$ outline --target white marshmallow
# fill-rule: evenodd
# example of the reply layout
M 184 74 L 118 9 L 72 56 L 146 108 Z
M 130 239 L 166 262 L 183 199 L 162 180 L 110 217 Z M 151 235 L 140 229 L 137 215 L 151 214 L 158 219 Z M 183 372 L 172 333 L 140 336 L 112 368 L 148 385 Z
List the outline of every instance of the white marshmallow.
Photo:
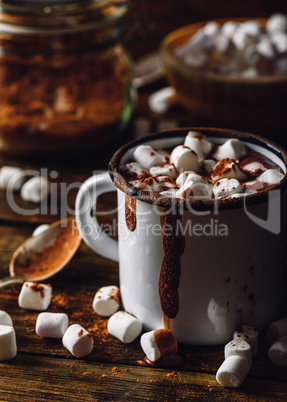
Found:
M 6 325 L 0 325 L 0 361 L 5 361 L 13 359 L 16 356 L 17 352 L 16 337 L 14 328 L 10 326 Z
M 256 178 L 256 180 L 265 183 L 272 184 L 276 184 L 280 182 L 284 177 L 284 174 L 275 169 L 269 169 L 265 171 L 262 174 Z
M 0 310 L 0 325 L 5 325 L 13 327 L 13 323 L 12 319 L 8 313 L 2 310 Z
M 270 325 L 267 330 L 267 337 L 271 344 L 272 343 L 273 343 L 278 339 L 284 336 L 287 336 L 287 317 L 285 317 L 272 323 Z
M 173 188 L 177 188 L 177 186 L 174 180 L 169 176 L 157 176 L 156 179 L 159 183 L 162 188 L 162 190 L 168 190 Z
M 226 158 L 221 160 L 215 165 L 213 173 L 211 175 L 212 179 L 215 181 L 225 178 L 233 178 L 239 180 L 245 180 L 247 177 L 246 173 L 242 171 L 235 161 L 229 158 Z
M 163 192 L 160 192 L 161 195 L 172 198 L 178 198 L 176 197 L 177 189 L 175 188 L 170 188 L 170 189 L 162 191 Z
M 254 43 L 254 38 L 253 38 L 246 32 L 239 27 L 234 34 L 232 38 L 232 40 L 235 46 L 239 52 L 242 52 L 248 46 Z
M 135 161 L 142 165 L 145 169 L 149 170 L 153 167 L 157 165 L 161 165 L 166 163 L 166 162 L 165 158 L 149 145 L 139 145 L 135 150 L 133 154 Z
M 36 310 L 40 311 L 42 310 L 46 310 L 50 304 L 52 291 L 52 287 L 49 285 L 31 282 L 24 282 L 21 289 L 18 300 L 19 306 L 22 308 Z
M 146 169 L 140 164 L 136 162 L 130 162 L 125 165 L 123 169 L 128 177 L 134 178 L 135 179 L 143 175 L 148 176 L 146 177 L 150 176 L 149 171 Z
M 184 185 L 188 176 L 193 173 L 195 174 L 194 172 L 190 171 L 182 171 L 184 172 L 180 173 L 176 180 L 176 184 L 180 187 Z
M 269 17 L 266 23 L 266 27 L 269 32 L 270 33 L 271 33 L 275 31 L 283 32 L 287 32 L 287 16 L 284 14 L 279 13 L 275 13 Z
M 276 49 L 279 54 L 283 54 L 287 53 L 287 34 L 282 32 L 276 32 L 272 34 L 271 39 L 272 43 L 275 45 Z
M 30 179 L 23 185 L 21 189 L 20 194 L 23 200 L 28 201 L 34 202 L 35 203 L 39 203 L 43 200 L 49 195 L 50 191 L 51 185 L 49 181 L 46 177 L 42 176 L 37 176 Z
M 74 324 L 69 326 L 64 335 L 62 339 L 63 346 L 72 354 L 77 358 L 81 358 L 91 353 L 93 349 L 93 339 L 87 330 L 78 324 Z
M 249 67 L 244 70 L 243 69 L 242 76 L 244 72 L 250 70 L 253 66 L 253 68 L 256 72 L 258 75 L 258 72 L 255 67 L 257 66 L 260 60 L 260 56 L 256 48 L 256 45 L 249 45 L 243 52 L 243 57 L 244 61 Z
M 245 155 L 246 153 L 246 149 L 244 145 L 240 140 L 236 139 L 230 139 L 226 141 L 225 142 L 225 143 L 220 146 L 219 147 L 213 155 L 215 159 L 219 160 L 227 158 L 230 158 L 235 160 L 239 159 Z
M 96 293 L 92 305 L 95 312 L 101 316 L 108 317 L 115 313 L 119 309 L 120 295 L 120 289 L 116 286 L 106 286 L 100 288 Z
M 154 178 L 150 177 L 144 179 L 131 181 L 130 182 L 131 185 L 140 189 L 148 191 L 153 191 L 157 192 L 162 190 L 160 189 L 162 189 L 160 185 Z
M 0 170 L 0 189 L 4 190 L 8 188 L 12 190 L 19 191 L 24 181 L 24 173 L 20 168 L 9 166 L 3 166 Z
M 247 78 L 251 78 L 249 79 L 255 78 L 259 76 L 259 73 L 257 69 L 253 67 L 249 67 L 251 68 L 248 68 L 242 71 L 241 75 L 243 76 L 241 77 Z
M 169 87 L 164 88 L 157 91 L 151 94 L 148 98 L 148 105 L 151 111 L 155 113 L 162 114 L 166 113 L 173 104 L 177 102 L 175 89 L 173 87 L 169 86 Z
M 283 337 L 278 339 L 269 349 L 268 351 L 268 355 L 271 361 L 275 364 L 279 366 L 283 367 L 287 366 L 287 336 L 283 336 Z
M 196 50 L 198 51 L 192 51 L 190 54 L 186 55 L 184 60 L 187 65 L 195 68 L 199 68 L 203 67 L 207 64 L 208 60 L 208 55 L 202 51 Z
M 237 179 L 228 178 L 224 178 L 216 182 L 212 189 L 214 194 L 215 198 L 227 197 L 237 193 L 242 193 L 243 191 L 242 187 L 240 183 Z
M 260 174 L 261 173 L 267 170 L 267 169 L 262 163 L 256 161 L 248 163 L 242 167 L 243 170 L 252 175 Z
M 215 46 L 218 53 L 227 57 L 230 58 L 233 56 L 236 51 L 236 48 L 234 44 L 231 39 L 227 36 L 223 34 L 220 34 L 217 39 L 216 42 Z
M 177 353 L 177 343 L 176 339 L 171 331 L 167 329 L 158 329 L 160 330 L 151 331 L 146 333 L 142 335 L 140 340 L 141 346 L 146 356 L 149 361 L 154 362 L 160 359 L 161 357 L 166 356 Z
M 245 340 L 251 347 L 252 351 L 252 355 L 255 356 L 258 352 L 258 331 L 254 327 L 247 325 L 241 325 L 238 329 L 234 331 L 233 338 L 234 339 L 240 338 L 241 339 Z
M 132 315 L 125 311 L 118 311 L 109 318 L 107 328 L 109 333 L 124 343 L 129 343 L 133 342 L 142 331 L 142 323 Z
M 203 177 L 193 172 L 192 172 L 188 174 L 184 184 L 185 184 L 190 181 L 192 181 L 196 183 L 200 183 L 209 184 Z
M 225 345 L 224 352 L 224 356 L 226 360 L 229 356 L 239 356 L 247 360 L 250 368 L 252 365 L 252 351 L 250 345 L 245 341 L 242 339 L 238 338 L 231 341 Z
M 36 237 L 37 236 L 42 233 L 48 229 L 49 229 L 50 225 L 46 224 L 41 224 L 43 225 L 38 226 L 34 231 L 32 234 L 32 236 Z
M 230 356 L 224 361 L 218 370 L 216 374 L 216 379 L 222 386 L 227 387 L 235 388 L 240 387 L 246 377 L 248 373 L 250 368 L 248 363 L 246 359 L 242 357 L 238 356 Z
M 212 159 L 205 159 L 203 162 L 202 166 L 206 173 L 210 174 L 213 171 L 216 164 L 216 162 Z
M 211 199 L 212 197 L 212 186 L 207 183 L 197 182 L 191 181 L 187 181 L 176 193 L 176 197 L 178 198 L 191 199 Z
M 197 154 L 189 148 L 182 145 L 178 145 L 180 146 L 175 147 L 172 152 L 170 156 L 170 162 L 174 164 L 176 168 L 179 172 L 186 171 L 191 171 L 195 172 L 197 171 L 199 167 Z
M 256 21 L 249 20 L 249 21 L 244 22 L 241 24 L 239 29 L 251 37 L 257 39 L 260 37 L 262 30 L 261 25 Z
M 218 23 L 214 21 L 209 21 L 202 29 L 203 33 L 208 36 L 213 37 L 215 37 L 220 31 L 220 25 Z
M 274 59 L 276 54 L 275 49 L 269 37 L 265 38 L 264 36 L 264 38 L 260 40 L 258 44 L 256 45 L 256 49 L 259 54 L 260 55 L 267 59 Z
M 67 329 L 69 324 L 69 320 L 67 314 L 63 313 L 42 312 L 38 315 L 35 330 L 37 335 L 41 337 L 56 338 L 62 338 L 65 333 Z
M 175 49 L 175 52 L 178 57 L 185 57 L 192 53 L 201 51 L 201 52 L 207 49 L 209 49 L 213 46 L 214 42 L 213 38 L 204 34 L 203 30 L 201 29 L 200 29 L 192 36 L 190 40 L 181 46 Z
M 198 158 L 199 161 L 203 159 L 210 152 L 212 148 L 212 144 L 207 140 L 205 136 L 200 134 L 200 133 L 189 131 L 185 138 L 184 145 L 185 146 L 189 148 L 197 154 Z
M 237 29 L 238 29 L 240 23 L 232 21 L 228 21 L 224 23 L 221 28 L 221 33 L 227 37 L 229 38 L 233 38 L 232 37 Z
M 177 176 L 177 172 L 175 166 L 172 164 L 165 164 L 161 166 L 155 166 L 150 169 L 150 174 L 153 176 L 159 176 L 157 175 L 164 176 L 169 176 L 175 179 Z

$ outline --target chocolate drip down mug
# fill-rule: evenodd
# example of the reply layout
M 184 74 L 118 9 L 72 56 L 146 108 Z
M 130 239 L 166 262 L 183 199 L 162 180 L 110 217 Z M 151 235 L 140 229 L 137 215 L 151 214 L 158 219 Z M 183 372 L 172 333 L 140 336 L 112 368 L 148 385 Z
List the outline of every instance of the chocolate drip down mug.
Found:
M 76 200 L 76 219 L 84 241 L 96 252 L 105 257 L 119 262 L 120 288 L 124 309 L 141 320 L 146 330 L 170 327 L 179 342 L 202 345 L 225 343 L 229 341 L 235 328 L 240 324 L 254 325 L 260 332 L 281 315 L 285 280 L 285 270 L 287 154 L 281 147 L 259 136 L 226 129 L 198 128 L 169 130 L 134 141 L 120 148 L 111 159 L 108 172 L 97 174 L 86 181 L 81 187 Z M 182 143 L 189 130 L 196 130 L 218 146 L 230 138 L 237 138 L 252 152 L 256 152 L 272 161 L 284 175 L 281 182 L 244 197 L 224 198 L 205 200 L 185 200 L 163 196 L 158 193 L 135 188 L 125 178 L 122 172 L 122 166 L 131 161 L 135 149 L 142 144 L 150 145 L 157 150 L 170 149 Z M 118 208 L 118 242 L 107 236 L 90 210 L 95 207 L 100 194 L 117 190 Z

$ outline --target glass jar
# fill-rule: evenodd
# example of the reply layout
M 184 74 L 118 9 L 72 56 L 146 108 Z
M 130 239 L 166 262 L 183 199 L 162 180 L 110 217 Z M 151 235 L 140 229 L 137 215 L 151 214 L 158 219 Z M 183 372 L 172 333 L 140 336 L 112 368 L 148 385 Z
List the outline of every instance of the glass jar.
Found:
M 125 18 L 129 6 L 127 1 L 93 0 L 57 0 L 21 2 L 4 0 L 0 6 L 0 150 L 13 153 L 78 151 L 82 149 L 94 149 L 93 145 L 99 145 L 109 141 L 123 131 L 129 122 L 132 110 L 131 89 L 132 67 L 130 58 L 122 44 L 122 40 L 125 34 Z

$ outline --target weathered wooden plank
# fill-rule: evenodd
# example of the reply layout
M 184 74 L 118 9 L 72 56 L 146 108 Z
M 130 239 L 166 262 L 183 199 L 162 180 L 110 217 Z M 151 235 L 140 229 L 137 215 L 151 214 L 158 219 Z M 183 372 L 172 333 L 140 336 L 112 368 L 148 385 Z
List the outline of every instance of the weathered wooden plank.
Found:
M 128 346 L 108 335 L 106 328 L 107 319 L 97 316 L 92 307 L 92 302 L 95 292 L 100 286 L 118 284 L 118 271 L 117 264 L 101 257 L 91 251 L 83 242 L 74 258 L 62 272 L 49 281 L 53 287 L 53 296 L 49 311 L 58 311 L 65 312 L 69 315 L 71 323 L 79 323 L 92 332 L 95 342 L 94 352 L 88 358 L 92 361 L 129 364 L 137 366 L 142 364 L 143 354 L 139 344 L 139 339 Z M 17 336 L 18 348 L 21 353 L 32 353 L 41 356 L 57 356 L 68 359 L 69 354 L 63 347 L 60 340 L 42 339 L 35 334 L 35 324 L 38 312 L 20 309 L 17 302 L 20 286 L 14 286 L 10 288 L 2 289 L 0 293 L 0 308 L 9 312 L 13 318 Z M 180 370 L 214 374 L 223 360 L 223 346 L 204 347 L 179 345 L 179 353 L 184 358 L 184 363 Z M 0 272 L 1 276 L 7 275 L 9 259 L 13 251 L 31 232 L 31 227 L 24 227 L 0 226 Z M 254 359 L 254 363 L 250 373 L 251 378 L 278 380 L 287 380 L 287 369 L 274 366 L 268 359 L 267 355 L 268 343 L 265 337 L 261 335 L 259 356 Z
M 0 363 L 1 379 L 0 399 L 7 401 L 29 401 L 33 400 L 42 401 L 56 400 L 61 401 L 76 401 L 80 400 L 91 401 L 109 401 L 113 400 L 132 401 L 173 401 L 196 400 L 209 400 L 272 401 L 285 400 L 287 393 L 287 384 L 283 382 L 274 382 L 248 378 L 240 389 L 227 389 L 220 386 L 216 381 L 214 375 L 210 374 L 172 370 L 155 369 L 148 367 L 135 367 L 118 364 L 100 363 L 88 360 L 63 359 L 39 356 L 29 356 L 19 353 L 16 358 L 8 363 Z

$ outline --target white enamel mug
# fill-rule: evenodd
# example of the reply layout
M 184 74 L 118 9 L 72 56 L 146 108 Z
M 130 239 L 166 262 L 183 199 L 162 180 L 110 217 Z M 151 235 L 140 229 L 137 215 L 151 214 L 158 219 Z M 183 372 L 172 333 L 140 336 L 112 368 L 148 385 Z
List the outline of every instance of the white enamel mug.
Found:
M 170 320 L 170 327 L 179 342 L 203 345 L 224 343 L 230 340 L 234 329 L 240 324 L 254 325 L 260 331 L 264 329 L 281 314 L 285 281 L 285 261 L 287 181 L 286 177 L 280 183 L 253 195 L 231 199 L 217 203 L 213 200 L 209 201 L 189 202 L 189 206 L 180 208 L 181 221 L 180 225 L 184 235 L 185 246 L 181 261 L 181 272 L 178 293 L 179 306 L 177 315 Z M 159 282 L 164 254 L 162 228 L 159 213 L 169 206 L 172 200 L 165 197 L 152 196 L 143 190 L 136 191 L 123 177 L 120 172 L 120 167 L 131 160 L 133 152 L 139 144 L 148 144 L 157 149 L 171 148 L 183 143 L 185 136 L 189 130 L 199 131 L 217 144 L 221 144 L 228 138 L 237 137 L 250 149 L 266 156 L 278 165 L 286 175 L 287 170 L 287 155 L 283 149 L 270 141 L 254 135 L 222 129 L 192 128 L 170 130 L 147 137 L 128 144 L 117 151 L 110 162 L 109 173 L 104 173 L 93 176 L 82 185 L 76 200 L 76 216 L 80 231 L 85 242 L 96 252 L 119 263 L 120 284 L 122 300 L 125 309 L 142 321 L 145 330 L 163 328 L 163 314 L 159 290 Z M 118 242 L 108 237 L 91 214 L 91 210 L 95 206 L 100 195 L 117 189 L 118 209 Z M 125 193 L 134 199 L 135 206 L 136 228 L 131 232 L 126 224 L 125 204 Z M 177 199 L 177 209 L 182 204 Z

